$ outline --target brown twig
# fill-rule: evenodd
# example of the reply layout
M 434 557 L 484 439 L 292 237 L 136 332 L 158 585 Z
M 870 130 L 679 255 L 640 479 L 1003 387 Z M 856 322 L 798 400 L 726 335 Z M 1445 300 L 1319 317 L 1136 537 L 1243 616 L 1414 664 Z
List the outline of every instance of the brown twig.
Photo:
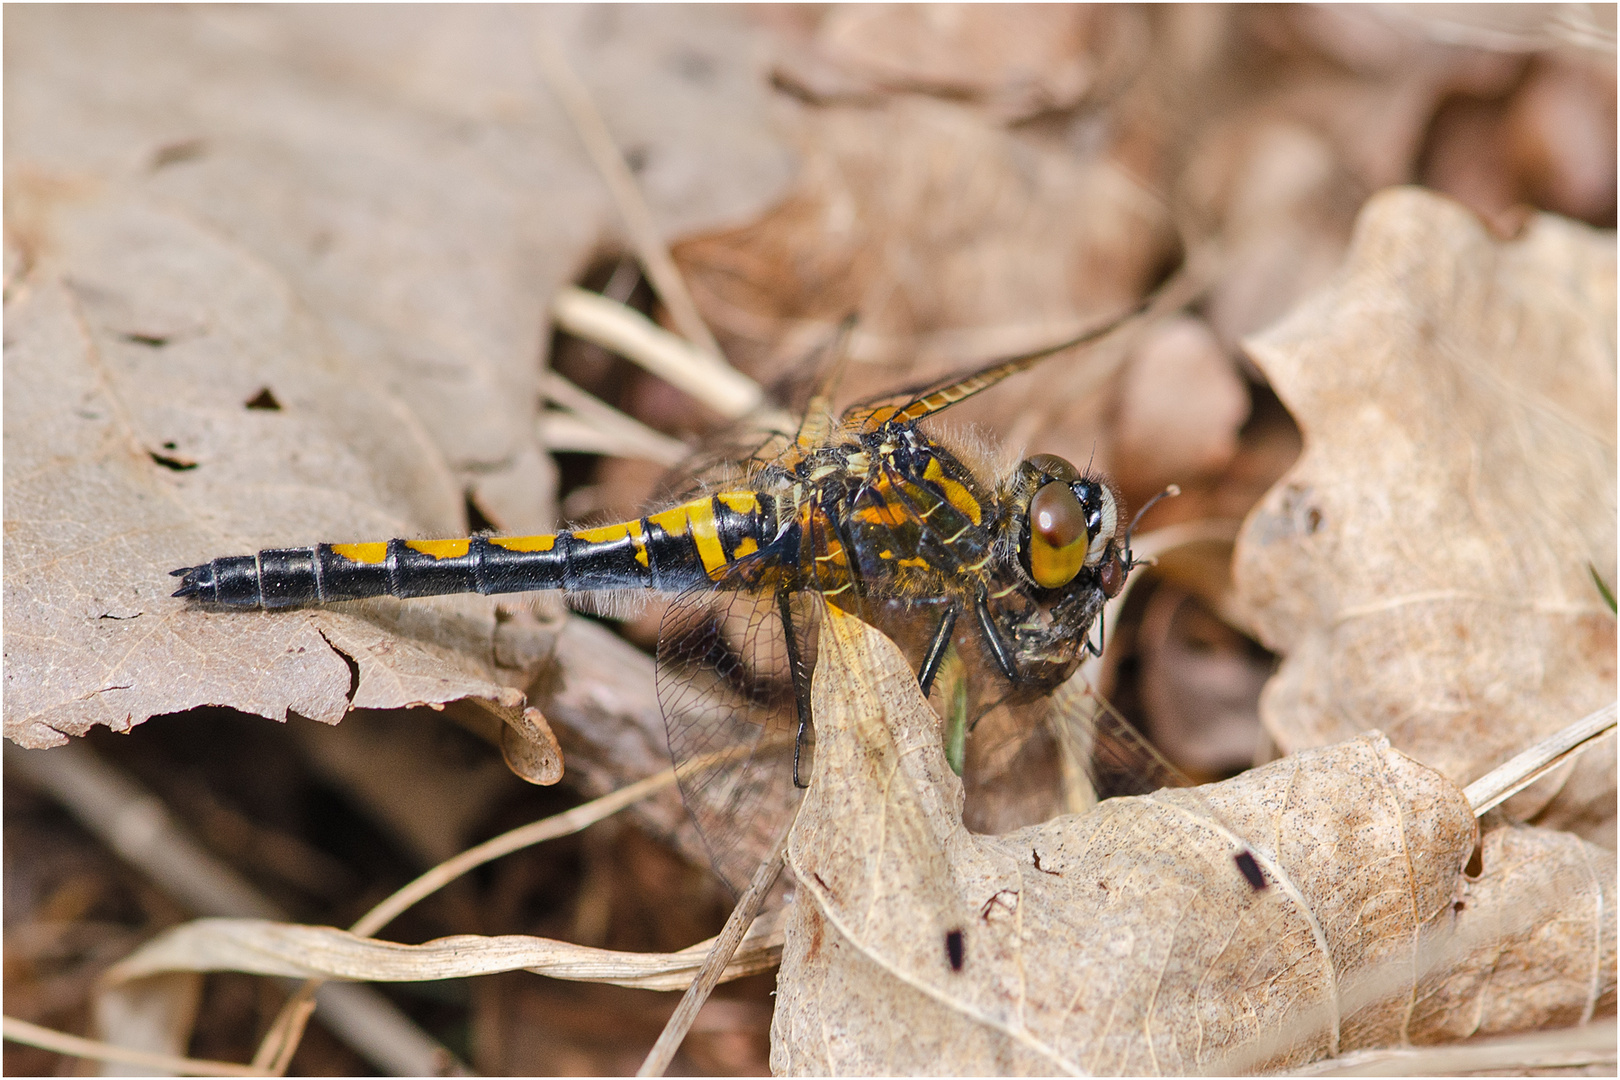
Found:
M 757 869 L 748 889 L 739 900 L 699 971 L 638 1071 L 637 1076 L 660 1076 L 664 1074 L 702 1007 L 716 986 L 781 871 L 785 849 L 796 817 L 796 813 L 782 830 L 770 852 Z

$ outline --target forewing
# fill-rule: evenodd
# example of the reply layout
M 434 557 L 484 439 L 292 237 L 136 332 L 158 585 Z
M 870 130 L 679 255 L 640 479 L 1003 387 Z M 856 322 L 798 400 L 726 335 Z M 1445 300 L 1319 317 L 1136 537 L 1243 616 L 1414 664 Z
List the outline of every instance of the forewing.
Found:
M 790 656 L 775 586 L 765 561 L 757 557 L 736 563 L 719 583 L 690 588 L 675 599 L 664 616 L 658 649 L 657 688 L 679 784 L 686 805 L 708 847 L 717 872 L 735 892 L 744 889 L 801 795 L 793 780 L 793 760 L 798 720 Z M 815 604 L 803 595 L 788 596 L 801 665 L 814 665 Z M 808 779 L 811 765 L 806 745 L 800 773 Z

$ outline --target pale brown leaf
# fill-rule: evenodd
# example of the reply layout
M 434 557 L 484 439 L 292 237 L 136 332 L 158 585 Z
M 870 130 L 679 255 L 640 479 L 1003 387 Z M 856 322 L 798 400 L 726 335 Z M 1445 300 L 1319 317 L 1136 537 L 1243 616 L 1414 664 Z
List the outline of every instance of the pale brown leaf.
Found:
M 1373 735 L 1274 763 L 1224 783 L 1102 803 L 1094 810 L 995 838 L 972 835 L 961 826 L 962 787 L 944 763 L 936 719 L 892 643 L 835 611 L 825 625 L 816 675 L 817 769 L 787 856 L 801 887 L 787 927 L 773 1040 L 773 1069 L 793 1073 L 1175 1073 L 1297 1065 L 1343 1051 L 1418 1037 L 1414 1005 L 1427 972 L 1459 933 L 1462 872 L 1476 838 L 1474 818 L 1459 789 Z M 1591 933 L 1604 917 L 1588 899 L 1544 896 L 1527 925 L 1546 927 L 1584 918 Z M 1232 860 L 1246 845 L 1263 869 L 1270 887 L 1252 891 Z M 1608 977 L 1557 993 L 1562 1003 L 1599 1000 Z M 1545 972 L 1569 961 L 1531 948 L 1525 954 L 1526 971 Z M 962 967 L 952 970 L 950 938 L 960 933 Z
M 1614 1013 L 1616 987 L 1615 854 L 1562 831 L 1506 825 L 1483 834 L 1480 876 L 1466 880 L 1457 900 L 1458 912 L 1448 959 L 1423 980 L 1414 995 L 1410 1042 L 1424 1043 L 1573 1025 Z
M 213 704 L 280 719 L 295 714 L 331 723 L 348 710 L 479 699 L 508 725 L 508 760 L 529 778 L 555 780 L 560 764 L 549 731 L 518 690 L 553 651 L 555 628 L 478 596 L 273 614 L 208 612 L 171 597 L 170 569 L 261 548 L 329 541 L 465 535 L 468 500 L 499 526 L 524 533 L 555 525 L 551 465 L 535 435 L 548 299 L 614 236 L 615 214 L 564 116 L 542 89 L 532 51 L 535 34 L 556 33 L 597 92 L 610 125 L 637 152 L 643 184 L 665 230 L 711 227 L 750 215 L 784 183 L 792 158 L 772 132 L 750 34 L 727 17 L 639 13 L 489 9 L 470 17 L 443 9 L 38 8 L 8 20 L 6 463 L 6 736 L 28 746 L 49 746 L 100 723 L 123 731 L 153 715 Z
M 1539 217 L 1514 241 L 1495 241 L 1469 212 L 1437 196 L 1399 188 L 1376 197 L 1363 212 L 1348 261 L 1331 286 L 1246 347 L 1305 432 L 1303 457 L 1249 517 L 1235 555 L 1236 588 L 1264 642 L 1288 657 L 1263 696 L 1263 721 L 1283 750 L 1324 745 L 1376 726 L 1404 750 L 1460 782 L 1475 778 L 1545 734 L 1615 698 L 1615 620 L 1593 583 L 1589 566 L 1610 583 L 1615 577 L 1615 260 L 1613 237 L 1551 216 Z M 1520 815 L 1544 807 L 1554 789 L 1544 784 L 1520 797 Z M 1612 742 L 1579 767 L 1612 777 Z M 1613 784 L 1581 797 L 1613 807 Z

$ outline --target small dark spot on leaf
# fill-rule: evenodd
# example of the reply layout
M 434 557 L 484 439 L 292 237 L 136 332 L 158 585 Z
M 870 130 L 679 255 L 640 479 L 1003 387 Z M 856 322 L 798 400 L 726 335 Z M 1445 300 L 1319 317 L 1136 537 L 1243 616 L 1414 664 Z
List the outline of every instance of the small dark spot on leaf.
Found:
M 1319 509 L 1313 507 L 1308 510 L 1306 517 L 1306 526 L 1308 534 L 1314 534 L 1321 528 L 1323 517 Z
M 197 467 L 198 462 L 174 456 L 149 451 L 149 455 L 156 464 L 175 471 L 186 471 Z M 165 449 L 174 449 L 174 443 L 167 443 Z
M 1461 913 L 1465 908 L 1465 902 L 1461 899 L 1454 901 L 1452 908 L 1454 913 Z
M 162 445 L 164 449 L 171 450 L 177 449 L 177 443 L 173 441 L 165 441 Z
M 167 336 L 135 332 L 122 335 L 124 340 L 136 344 L 153 348 L 159 348 L 165 346 L 170 340 Z
M 98 618 L 103 619 L 117 621 L 124 621 L 138 618 L 144 613 L 138 612 L 132 615 L 122 615 L 109 613 L 102 613 Z
M 1046 868 L 1041 865 L 1041 857 L 1038 850 L 1032 849 L 1033 865 L 1040 872 L 1059 877 L 1063 876 L 1060 871 L 1051 870 Z
M 963 931 L 959 929 L 952 929 L 946 933 L 945 943 L 948 962 L 954 972 L 961 972 L 965 963 L 965 940 Z
M 828 896 L 836 900 L 837 894 L 818 873 L 812 872 L 812 877 L 821 888 L 826 892 Z
M 1099 889 L 1104 891 L 1108 891 L 1108 884 L 1103 880 L 1099 880 L 1097 883 Z
M 246 408 L 255 410 L 280 411 L 282 406 L 269 388 L 264 387 L 244 404 Z
M 152 155 L 151 167 L 153 171 L 169 166 L 195 160 L 205 154 L 207 146 L 206 141 L 200 137 L 173 141 L 160 147 Z
M 1245 850 L 1234 855 L 1234 862 L 1251 888 L 1257 892 L 1265 890 L 1270 885 L 1251 851 Z
M 647 167 L 650 156 L 650 150 L 643 146 L 631 146 L 624 151 L 624 157 L 626 164 L 632 173 L 639 174 Z

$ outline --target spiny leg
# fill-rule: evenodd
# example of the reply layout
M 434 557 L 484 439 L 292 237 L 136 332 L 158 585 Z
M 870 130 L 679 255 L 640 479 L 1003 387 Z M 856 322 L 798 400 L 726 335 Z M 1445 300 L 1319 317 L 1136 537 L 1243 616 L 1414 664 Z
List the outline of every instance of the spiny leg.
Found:
M 981 593 L 974 604 L 981 632 L 1000 671 L 1011 682 L 1017 683 L 1019 676 L 1010 652 L 995 625 L 989 608 L 987 595 Z
M 959 613 L 959 607 L 953 604 L 945 612 L 938 627 L 918 673 L 918 681 L 921 692 L 925 698 L 929 695 L 931 687 L 950 642 Z
M 1093 657 L 1101 657 L 1106 646 L 1106 606 L 1099 609 L 1097 618 L 1098 632 L 1098 639 L 1094 645 L 1088 628 L 1083 644 L 1083 649 Z
M 793 782 L 796 788 L 804 788 L 808 786 L 801 773 L 802 752 L 810 727 L 810 690 L 809 681 L 804 670 L 791 612 L 789 592 L 784 589 L 777 592 L 778 608 L 783 630 L 793 687 L 797 718 L 793 763 Z

